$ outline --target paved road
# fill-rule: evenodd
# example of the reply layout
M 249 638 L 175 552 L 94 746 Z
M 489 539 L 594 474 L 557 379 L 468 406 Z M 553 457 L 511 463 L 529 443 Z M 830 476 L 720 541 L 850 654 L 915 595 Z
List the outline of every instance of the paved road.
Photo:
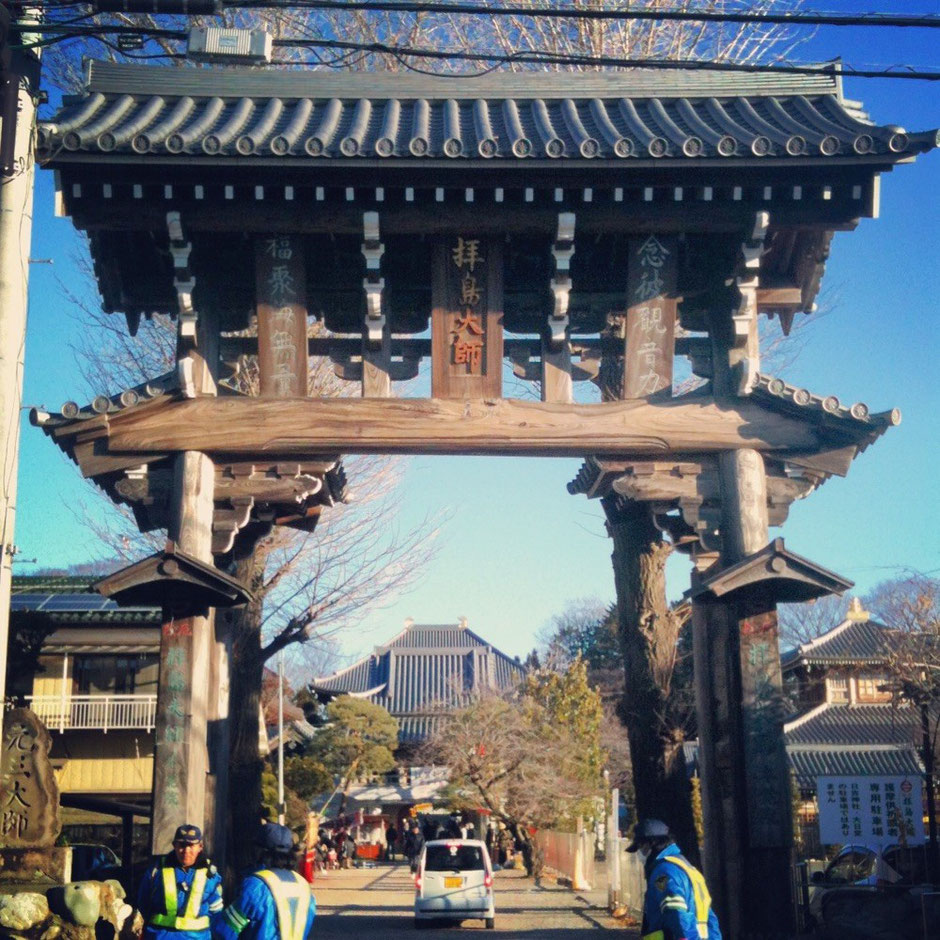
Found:
M 496 872 L 495 880 L 496 931 L 486 931 L 482 921 L 465 921 L 461 928 L 436 924 L 416 935 L 413 919 L 413 885 L 407 865 L 395 864 L 369 869 L 330 872 L 318 879 L 314 887 L 318 908 L 313 940 L 413 940 L 418 935 L 424 940 L 458 940 L 463 932 L 478 934 L 478 940 L 498 936 L 523 940 L 584 940 L 602 930 L 616 930 L 623 940 L 636 936 L 608 917 L 597 894 L 580 894 L 552 885 L 538 888 L 516 871 Z

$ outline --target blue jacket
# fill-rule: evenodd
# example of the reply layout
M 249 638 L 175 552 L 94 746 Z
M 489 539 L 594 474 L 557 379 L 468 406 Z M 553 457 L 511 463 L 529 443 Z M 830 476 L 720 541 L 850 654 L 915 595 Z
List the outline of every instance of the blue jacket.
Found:
M 671 844 L 646 863 L 647 880 L 642 935 L 644 940 L 721 940 L 721 932 L 702 876 L 681 854 L 677 844 Z M 693 881 L 698 883 L 698 898 L 696 898 L 696 886 Z M 678 861 L 667 861 L 668 857 Z
M 226 907 L 221 916 L 213 925 L 213 937 L 217 940 L 305 940 L 309 935 L 315 915 L 316 905 L 309 883 L 298 873 L 284 869 L 260 869 L 250 873 L 243 879 L 235 902 Z
M 200 854 L 192 867 L 184 871 L 179 865 L 173 852 L 161 859 L 156 859 L 147 870 L 139 887 L 137 904 L 145 923 L 144 940 L 211 940 L 211 922 L 223 911 L 222 883 L 220 874 L 204 854 Z M 167 905 L 165 870 L 171 872 L 176 888 L 175 905 L 172 900 Z M 194 882 L 205 882 L 197 904 L 190 906 Z M 190 914 L 194 915 L 191 929 L 185 929 L 186 917 Z M 175 927 L 168 925 L 175 915 L 180 925 Z

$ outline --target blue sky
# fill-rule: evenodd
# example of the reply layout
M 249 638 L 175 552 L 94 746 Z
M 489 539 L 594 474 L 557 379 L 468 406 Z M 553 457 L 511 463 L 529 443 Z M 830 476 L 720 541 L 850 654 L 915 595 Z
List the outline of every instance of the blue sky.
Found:
M 782 375 L 790 382 L 847 402 L 864 401 L 875 411 L 900 407 L 904 421 L 858 458 L 846 479 L 834 479 L 793 509 L 782 533 L 789 547 L 857 582 L 859 594 L 902 567 L 940 571 L 940 502 L 937 481 L 940 398 L 937 370 L 940 279 L 937 232 L 940 203 L 940 157 L 935 151 L 882 177 L 881 217 L 835 237 L 819 303 L 827 313 L 808 326 L 806 349 Z M 406 616 L 425 623 L 453 622 L 466 615 L 471 627 L 507 652 L 523 654 L 533 646 L 535 632 L 572 599 L 588 596 L 613 599 L 610 549 L 598 503 L 567 495 L 565 484 L 575 475 L 580 461 L 564 459 L 418 458 L 411 462 L 401 508 L 401 525 L 449 507 L 450 515 L 436 559 L 409 594 L 374 612 L 342 642 L 347 654 L 359 653 L 397 632 Z M 68 220 L 52 218 L 52 174 L 40 172 L 37 186 L 32 257 L 55 262 L 32 265 L 24 402 L 57 409 L 65 399 L 87 397 L 71 358 L 70 341 L 82 327 L 69 313 L 55 277 L 74 282 L 74 256 L 80 246 Z M 69 460 L 23 419 L 16 541 L 21 552 L 15 571 L 27 574 L 37 566 L 76 564 L 101 551 L 71 506 L 93 499 Z M 840 55 L 853 66 L 936 65 L 937 32 L 827 28 L 798 53 L 800 60 L 827 59 Z M 918 131 L 940 127 L 940 83 L 846 79 L 847 96 L 862 100 L 874 120 Z M 677 597 L 688 584 L 688 564 L 677 558 L 670 568 L 670 592 Z M 892 12 L 940 12 L 940 1 L 880 4 Z M 820 9 L 868 12 L 873 3 L 825 0 Z

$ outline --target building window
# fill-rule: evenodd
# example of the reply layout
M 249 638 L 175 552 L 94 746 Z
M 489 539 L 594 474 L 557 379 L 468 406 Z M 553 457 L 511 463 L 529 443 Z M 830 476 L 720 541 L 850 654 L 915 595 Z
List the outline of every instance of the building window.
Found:
M 158 657 L 145 655 L 116 657 L 117 656 L 76 656 L 73 672 L 77 694 L 134 694 L 156 693 L 158 666 Z
M 888 683 L 888 677 L 881 674 L 864 674 L 857 679 L 858 701 L 863 702 L 887 702 L 891 700 L 891 691 L 884 691 L 880 689 Z
M 849 694 L 848 679 L 845 677 L 827 677 L 828 701 L 831 703 L 849 703 Z

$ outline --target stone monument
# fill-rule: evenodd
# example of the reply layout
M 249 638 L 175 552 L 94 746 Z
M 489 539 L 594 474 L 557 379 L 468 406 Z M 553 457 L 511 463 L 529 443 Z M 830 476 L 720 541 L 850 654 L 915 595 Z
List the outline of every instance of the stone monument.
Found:
M 50 735 L 38 718 L 29 709 L 20 708 L 7 712 L 3 725 L 2 745 L 0 749 L 0 892 L 5 892 L 10 884 L 60 884 L 66 881 L 68 850 L 54 845 L 60 830 L 58 788 L 48 755 L 51 745 Z

